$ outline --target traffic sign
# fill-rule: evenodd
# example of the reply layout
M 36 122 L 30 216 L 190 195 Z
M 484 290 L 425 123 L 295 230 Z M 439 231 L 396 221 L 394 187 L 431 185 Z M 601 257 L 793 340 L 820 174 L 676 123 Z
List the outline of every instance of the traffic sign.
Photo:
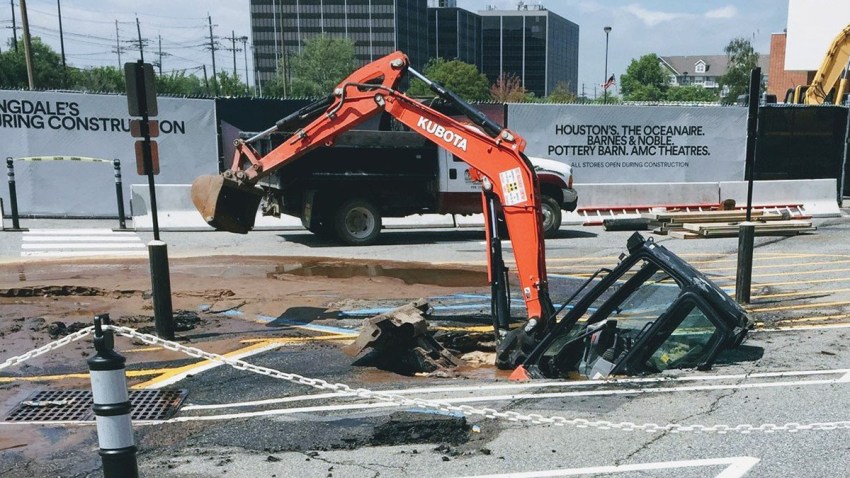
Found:
M 125 63 L 124 69 L 128 103 L 128 111 L 131 116 L 157 116 L 158 112 L 157 106 L 155 84 L 155 77 L 153 67 L 151 64 L 139 61 Z
M 131 136 L 137 138 L 144 138 L 144 135 L 142 131 L 142 120 L 138 119 L 132 119 L 130 122 L 130 128 Z M 158 137 L 160 132 L 158 124 L 158 120 L 148 120 L 148 127 L 149 131 L 148 136 L 150 138 Z
M 138 175 L 147 175 L 149 171 L 145 168 L 144 145 L 146 141 L 142 140 L 135 142 L 135 151 L 137 171 Z M 160 170 L 159 166 L 158 145 L 155 141 L 149 141 L 150 149 L 150 155 L 151 173 L 155 175 L 159 174 Z

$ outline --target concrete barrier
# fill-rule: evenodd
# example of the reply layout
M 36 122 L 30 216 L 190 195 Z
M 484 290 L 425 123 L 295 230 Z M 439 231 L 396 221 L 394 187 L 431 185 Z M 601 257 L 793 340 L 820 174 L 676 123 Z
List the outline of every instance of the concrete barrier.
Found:
M 155 184 L 158 214 L 158 223 L 161 230 L 213 230 L 202 218 L 191 201 L 191 185 L 185 184 Z M 151 230 L 153 226 L 150 204 L 149 186 L 135 183 L 131 188 L 131 198 L 130 203 L 134 230 Z M 391 229 L 431 227 L 454 227 L 455 225 L 451 215 L 426 214 L 410 216 L 402 218 L 384 218 L 383 223 L 386 228 Z M 293 230 L 304 229 L 299 218 L 283 215 L 279 218 L 264 216 L 258 212 L 255 222 L 255 230 Z
M 668 206 L 719 205 L 718 182 L 691 182 L 685 183 L 603 184 L 578 184 L 574 186 L 578 194 L 578 210 L 593 209 L 646 208 Z
M 814 217 L 835 217 L 841 215 L 837 197 L 837 179 L 813 179 L 809 180 L 793 180 L 755 181 L 753 188 L 753 206 L 802 206 L 803 214 Z M 720 182 L 720 200 L 734 199 L 739 207 L 745 206 L 747 201 L 747 181 L 737 181 L 733 182 Z

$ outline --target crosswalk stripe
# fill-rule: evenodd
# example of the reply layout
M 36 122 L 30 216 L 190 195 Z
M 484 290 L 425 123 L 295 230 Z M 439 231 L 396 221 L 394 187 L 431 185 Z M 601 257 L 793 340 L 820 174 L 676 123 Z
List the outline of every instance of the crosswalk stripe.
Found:
M 44 250 L 55 249 L 122 249 L 143 248 L 146 246 L 140 242 L 138 243 L 106 243 L 84 244 L 22 244 L 22 249 L 40 249 Z
M 145 256 L 145 252 L 141 250 L 125 251 L 118 250 L 116 251 L 110 251 L 97 250 L 93 251 L 22 251 L 21 257 L 73 257 L 96 256 L 128 256 L 141 257 Z
M 116 237 L 112 236 L 106 236 L 89 235 L 85 236 L 23 236 L 22 239 L 25 242 L 137 242 L 141 243 L 141 239 L 136 236 L 120 236 Z
M 129 231 L 113 231 L 109 229 L 35 229 L 22 234 L 21 257 L 71 257 L 94 256 L 145 256 L 145 245 L 135 232 Z

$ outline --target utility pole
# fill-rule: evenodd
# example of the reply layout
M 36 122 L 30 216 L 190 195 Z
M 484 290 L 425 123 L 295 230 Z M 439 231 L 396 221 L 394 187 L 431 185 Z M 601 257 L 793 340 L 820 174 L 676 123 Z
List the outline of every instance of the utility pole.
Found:
M 63 72 L 63 85 L 67 77 L 66 57 L 65 53 L 64 44 L 63 28 L 61 11 L 61 7 L 60 0 L 57 0 L 57 8 L 59 25 L 60 41 L 61 56 L 62 60 Z
M 217 97 L 219 92 L 217 81 L 217 76 L 215 58 L 215 46 L 213 32 L 213 26 L 211 21 L 211 17 L 212 16 L 208 15 L 208 20 L 210 39 L 210 46 L 212 58 L 212 74 L 213 78 L 212 80 L 214 92 Z
M 29 89 L 31 90 L 35 89 L 32 59 L 32 47 L 27 14 L 26 0 L 20 0 L 19 2 L 21 10 L 21 18 L 23 29 L 24 50 L 27 72 Z
M 138 17 L 136 17 L 136 22 L 138 38 L 138 42 L 140 55 L 140 59 L 143 63 L 144 61 L 143 50 L 143 43 L 141 34 L 140 29 L 140 23 Z
M 115 22 L 116 40 L 116 50 L 118 61 L 118 66 L 119 70 L 123 70 L 123 65 L 121 61 L 121 53 L 120 36 L 118 22 L 116 18 Z
M 238 50 L 235 43 L 236 42 L 235 31 L 232 31 L 231 38 L 230 36 L 231 43 L 231 47 L 230 51 L 232 52 L 233 64 L 233 72 L 235 78 L 237 76 L 236 65 L 236 53 Z
M 11 9 L 12 15 L 12 24 L 14 43 L 15 52 L 18 53 L 18 45 L 17 30 L 15 13 L 14 4 L 14 0 L 10 0 Z
M 243 49 L 244 60 L 245 74 L 246 94 L 250 95 L 250 87 L 248 81 L 248 74 L 247 51 L 247 45 L 248 37 L 243 35 L 240 39 L 243 45 L 242 49 Z
M 158 34 L 158 65 L 159 75 L 162 76 L 162 58 L 163 54 L 162 51 L 161 34 Z

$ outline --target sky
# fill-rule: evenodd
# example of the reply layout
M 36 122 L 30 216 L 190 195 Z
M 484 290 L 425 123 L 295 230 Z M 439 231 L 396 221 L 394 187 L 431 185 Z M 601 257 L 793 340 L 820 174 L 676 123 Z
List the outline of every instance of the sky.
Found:
M 579 25 L 579 77 L 577 89 L 591 97 L 602 92 L 599 86 L 605 79 L 605 26 L 610 26 L 608 50 L 608 72 L 618 76 L 623 74 L 631 61 L 645 54 L 672 55 L 718 55 L 732 38 L 743 37 L 749 39 L 760 53 L 769 54 L 770 34 L 786 29 L 788 0 L 525 0 L 530 5 L 542 3 L 545 8 Z M 149 42 L 145 49 L 145 61 L 155 60 L 160 36 L 163 50 L 162 66 L 164 72 L 184 70 L 201 74 L 201 65 L 205 64 L 211 75 L 212 61 L 208 46 L 209 36 L 208 15 L 212 18 L 213 32 L 222 48 L 231 48 L 230 35 L 250 37 L 249 0 L 148 0 L 132 3 L 125 0 L 61 0 L 66 55 L 69 63 L 78 67 L 119 65 L 116 49 L 116 19 L 122 52 L 121 63 L 138 59 L 138 48 L 129 42 L 137 38 L 135 18 L 138 14 L 142 37 Z M 31 32 L 59 51 L 59 29 L 56 0 L 26 0 Z M 492 4 L 501 9 L 517 9 L 517 0 L 458 0 L 458 7 L 477 12 Z M 12 7 L 8 1 L 0 9 L 0 39 L 4 50 L 8 47 L 5 40 L 12 37 Z M 233 51 L 216 50 L 217 70 L 233 68 Z M 236 58 L 239 75 L 244 78 L 244 52 L 239 51 Z M 14 0 L 16 21 L 20 29 L 20 8 Z M 253 69 L 248 51 L 249 73 Z

